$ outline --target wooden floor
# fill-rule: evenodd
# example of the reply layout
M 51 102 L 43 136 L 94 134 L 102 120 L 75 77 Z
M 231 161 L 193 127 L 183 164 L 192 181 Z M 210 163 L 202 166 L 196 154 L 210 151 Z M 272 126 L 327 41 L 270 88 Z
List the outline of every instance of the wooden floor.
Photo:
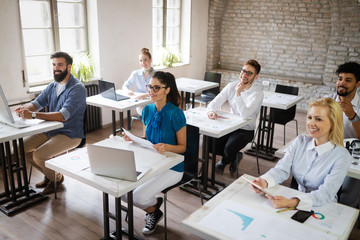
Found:
M 103 234 L 102 192 L 65 176 L 65 180 L 63 186 L 59 189 L 58 200 L 54 200 L 54 195 L 50 195 L 49 199 L 41 203 L 11 217 L 8 217 L 4 214 L 0 213 L 0 240 L 17 240 L 21 239 L 28 240 L 43 240 L 47 239 L 58 240 L 96 240 L 101 238 Z M 199 238 L 183 230 L 180 223 L 184 218 L 201 206 L 200 199 L 177 188 L 168 193 L 168 239 L 199 239 Z M 134 208 L 135 233 L 139 236 L 145 239 L 164 239 L 164 224 L 162 220 L 155 232 L 149 236 L 145 236 L 140 233 L 144 225 L 143 217 L 144 213 L 141 209 Z M 239 174 L 249 174 L 254 176 L 258 176 L 255 157 L 245 155 L 239 166 Z M 107 138 L 111 133 L 111 126 L 106 127 L 87 134 L 87 143 L 93 143 Z M 275 131 L 274 147 L 281 147 L 283 142 L 283 126 L 277 125 Z M 287 125 L 286 140 L 288 141 L 296 137 L 295 122 L 292 122 Z M 305 131 L 305 113 L 297 113 L 296 118 L 299 124 L 299 134 Z M 260 169 L 262 174 L 270 168 L 274 166 L 276 162 L 272 162 L 260 159 Z M 234 180 L 226 168 L 224 175 L 216 175 L 217 179 L 229 184 Z M 34 170 L 31 181 L 32 187 L 36 183 L 42 180 L 43 176 L 38 171 Z M 142 132 L 141 121 L 134 121 L 134 134 Z M 360 230 L 354 227 L 350 239 L 360 239 Z M 0 179 L 1 191 L 4 180 Z M 111 202 L 111 209 L 115 208 L 112 200 Z M 289 181 L 283 184 L 289 186 Z M 114 223 L 112 222 L 112 226 L 114 230 Z

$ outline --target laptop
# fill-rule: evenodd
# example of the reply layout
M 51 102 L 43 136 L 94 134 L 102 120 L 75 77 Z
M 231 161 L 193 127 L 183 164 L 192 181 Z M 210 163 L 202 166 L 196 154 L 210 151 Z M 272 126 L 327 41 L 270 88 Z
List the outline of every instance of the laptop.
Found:
M 126 150 L 122 149 L 109 147 L 90 144 L 87 144 L 87 148 L 90 165 L 91 172 L 95 174 L 115 178 L 131 181 L 136 181 L 143 177 L 150 168 L 149 167 L 141 166 L 135 164 L 135 155 L 133 151 Z
M 114 83 L 101 80 L 98 80 L 100 93 L 104 98 L 106 98 L 117 101 L 126 100 L 124 99 L 128 99 L 131 97 L 122 95 L 116 93 L 115 86 L 115 84 Z
M 23 119 L 19 117 L 14 113 L 11 113 L 7 100 L 0 84 L 0 122 L 1 122 L 19 129 L 28 127 L 38 123 L 41 121 L 32 119 Z

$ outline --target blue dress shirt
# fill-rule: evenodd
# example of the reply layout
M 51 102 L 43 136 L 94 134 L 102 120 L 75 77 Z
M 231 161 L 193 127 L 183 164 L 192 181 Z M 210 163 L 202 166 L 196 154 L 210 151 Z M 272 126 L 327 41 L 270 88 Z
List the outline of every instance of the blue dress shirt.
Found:
M 152 76 L 154 72 L 154 71 L 145 79 L 142 69 L 138 69 L 140 70 L 133 71 L 127 81 L 125 81 L 124 86 L 128 88 L 129 90 L 135 83 L 136 87 L 136 92 L 143 93 L 147 93 L 146 85 L 148 85 Z
M 84 120 L 83 120 L 86 107 L 86 91 L 84 85 L 77 79 L 72 75 L 71 76 L 66 84 L 64 89 L 58 97 L 57 94 L 57 87 L 59 83 L 55 81 L 49 84 L 36 99 L 32 102 L 35 106 L 38 111 L 47 106 L 48 106 L 50 112 L 60 112 L 63 116 L 65 120 L 63 128 L 50 131 L 46 134 L 50 137 L 60 134 L 66 135 L 71 138 L 85 138 L 83 128 Z
M 169 144 L 173 145 L 177 145 L 176 133 L 186 125 L 186 119 L 183 111 L 171 103 L 169 101 L 158 113 L 155 104 L 150 104 L 144 107 L 142 114 L 143 118 L 142 119 L 144 125 L 146 126 L 145 131 L 146 136 L 149 141 L 154 144 L 161 143 Z M 184 172 L 184 163 L 182 162 L 170 169 L 179 172 Z

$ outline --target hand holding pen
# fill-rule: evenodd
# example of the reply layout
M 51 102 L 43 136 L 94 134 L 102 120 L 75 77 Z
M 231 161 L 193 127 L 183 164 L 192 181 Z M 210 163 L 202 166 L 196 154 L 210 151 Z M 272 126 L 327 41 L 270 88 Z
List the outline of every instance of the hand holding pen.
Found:
M 207 112 L 209 113 L 207 114 L 209 119 L 215 120 L 219 117 L 218 116 L 214 111 L 209 111 L 211 112 Z

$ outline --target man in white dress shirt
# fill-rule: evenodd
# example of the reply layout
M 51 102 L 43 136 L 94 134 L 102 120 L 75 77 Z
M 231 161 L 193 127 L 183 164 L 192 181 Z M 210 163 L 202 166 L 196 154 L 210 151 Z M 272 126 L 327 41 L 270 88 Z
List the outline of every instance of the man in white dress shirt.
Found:
M 338 75 L 338 79 L 336 83 L 336 94 L 332 94 L 331 97 L 340 104 L 343 112 L 344 134 L 344 139 L 349 138 L 355 138 L 360 139 L 360 99 L 359 94 L 356 92 L 360 85 L 360 64 L 353 62 L 348 62 L 338 66 L 336 73 Z M 341 189 L 340 194 L 339 202 L 347 205 L 353 207 L 359 207 L 360 180 L 352 178 L 347 176 L 344 181 Z
M 207 107 L 208 112 L 207 113 L 209 118 L 214 120 L 218 118 L 216 111 L 227 101 L 229 102 L 231 112 L 240 116 L 244 119 L 249 119 L 253 120 L 250 124 L 243 127 L 216 140 L 216 154 L 223 156 L 222 160 L 216 164 L 216 171 L 222 174 L 226 165 L 230 163 L 230 172 L 235 174 L 241 157 L 237 159 L 237 155 L 241 149 L 243 149 L 253 138 L 256 125 L 255 120 L 260 111 L 261 106 L 263 99 L 263 91 L 254 86 L 254 82 L 258 79 L 261 68 L 260 64 L 255 60 L 248 60 L 242 67 L 239 81 L 230 82 L 216 97 Z

